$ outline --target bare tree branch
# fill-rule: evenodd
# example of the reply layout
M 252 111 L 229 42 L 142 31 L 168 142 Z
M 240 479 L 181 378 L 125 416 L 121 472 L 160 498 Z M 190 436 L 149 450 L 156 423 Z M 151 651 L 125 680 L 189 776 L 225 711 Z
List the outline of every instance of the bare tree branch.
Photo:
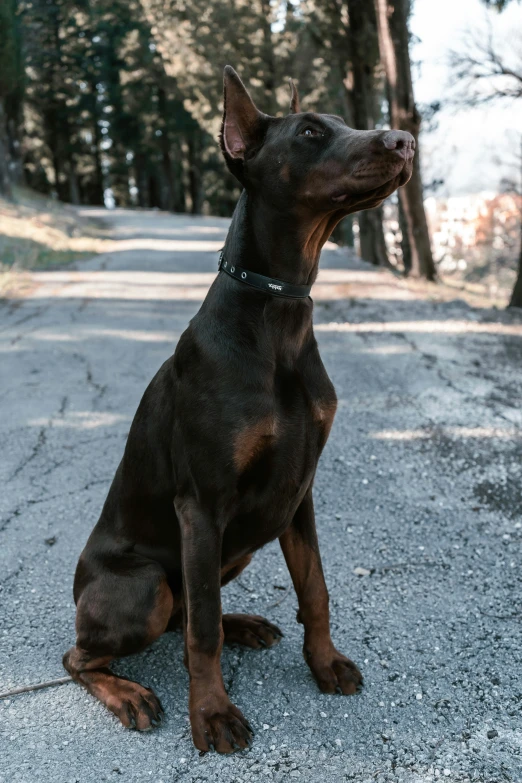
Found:
M 477 32 L 464 38 L 459 49 L 450 51 L 449 59 L 457 89 L 452 102 L 472 107 L 504 99 L 516 100 L 522 97 L 522 57 L 517 54 L 518 64 L 514 63 L 509 51 L 502 48 L 494 39 L 490 24 L 485 39 Z

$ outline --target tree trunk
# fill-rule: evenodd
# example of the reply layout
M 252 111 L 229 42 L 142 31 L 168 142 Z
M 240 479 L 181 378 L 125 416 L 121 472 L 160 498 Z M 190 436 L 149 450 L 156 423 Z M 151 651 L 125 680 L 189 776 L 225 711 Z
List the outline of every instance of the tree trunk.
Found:
M 75 165 L 72 157 L 69 161 L 69 170 L 68 174 L 69 192 L 69 200 L 71 204 L 76 205 L 80 205 L 80 196 L 78 180 Z
M 384 236 L 383 225 L 383 210 L 381 206 L 374 209 L 362 211 L 357 214 L 359 227 L 359 236 L 361 255 L 362 259 L 376 265 L 386 266 L 391 267 Z
M 519 257 L 519 261 L 517 278 L 515 284 L 508 307 L 513 307 L 522 308 L 522 242 L 521 240 L 521 245 Z
M 263 79 L 265 91 L 266 110 L 270 113 L 275 113 L 278 108 L 275 95 L 276 77 L 276 70 L 274 54 L 274 46 L 272 36 L 272 28 L 271 24 L 272 10 L 271 4 L 269 0 L 261 0 L 262 15 L 261 16 L 261 24 L 263 39 L 262 55 L 265 69 L 263 75 Z
M 432 253 L 428 226 L 424 208 L 423 189 L 420 167 L 419 150 L 417 143 L 413 166 L 412 178 L 407 185 L 399 190 L 399 197 L 402 201 L 406 227 L 408 232 L 407 245 L 411 259 L 411 275 L 424 277 L 433 282 L 436 278 L 436 271 Z
M 8 149 L 8 141 L 5 112 L 4 107 L 4 100 L 0 97 L 0 196 L 7 198 L 12 198 L 9 154 Z
M 57 196 L 61 201 L 68 201 L 75 204 L 79 204 L 79 190 L 73 151 L 72 134 L 66 98 L 57 96 L 62 92 L 63 87 L 62 83 L 64 64 L 60 34 L 61 19 L 59 7 L 55 6 L 51 15 L 56 61 L 51 77 L 53 85 L 53 124 L 54 130 L 53 137 L 53 163 L 55 168 Z M 62 185 L 59 179 L 63 170 L 66 178 Z
M 158 111 L 163 123 L 163 130 L 161 138 L 162 164 L 166 188 L 166 201 L 165 208 L 169 211 L 175 211 L 175 191 L 171 153 L 171 145 L 168 121 L 168 115 L 167 98 L 166 91 L 162 88 L 158 88 Z
M 19 185 L 23 183 L 23 166 L 20 139 L 21 134 L 20 129 L 22 122 L 22 91 L 19 89 L 6 97 L 5 104 L 7 142 L 8 144 L 8 153 L 10 160 L 11 183 Z
M 149 183 L 149 178 L 147 168 L 147 159 L 145 153 L 141 152 L 134 154 L 134 162 L 135 180 L 138 193 L 137 192 L 138 206 L 141 208 L 148 208 L 152 205 L 150 204 Z
M 93 191 L 93 198 L 94 204 L 103 206 L 105 202 L 104 196 L 103 173 L 99 143 L 100 142 L 99 135 L 99 128 L 97 118 L 95 121 L 95 126 L 94 147 L 93 152 L 95 171 L 95 181 Z
M 173 166 L 174 200 L 174 211 L 180 213 L 186 213 L 187 209 L 185 187 L 185 183 L 183 173 L 183 167 L 182 160 L 183 152 L 181 144 L 177 141 L 174 148 L 175 154 L 172 162 Z
M 91 197 L 92 201 L 95 205 L 104 205 L 104 194 L 103 171 L 101 155 L 101 137 L 102 135 L 100 130 L 96 80 L 93 78 L 90 83 L 90 99 L 92 119 L 93 137 L 92 153 L 94 162 L 94 170 L 95 174 Z
M 62 200 L 61 185 L 61 162 L 56 141 L 56 137 L 54 132 L 52 129 L 49 135 L 49 145 L 51 152 L 52 164 L 54 175 L 54 188 L 57 199 Z
M 189 189 L 192 203 L 191 210 L 191 214 L 201 214 L 203 203 L 203 194 L 201 170 L 201 148 L 200 131 L 195 129 L 189 136 L 187 140 L 188 144 L 189 172 Z
M 163 171 L 166 187 L 166 199 L 165 208 L 171 212 L 175 211 L 175 197 L 172 164 L 168 140 L 168 139 L 163 144 L 162 159 Z
M 348 0 L 349 24 L 348 32 L 353 82 L 351 93 L 352 110 L 354 126 L 360 130 L 371 130 L 375 128 L 376 103 L 375 88 L 375 69 L 379 59 L 379 48 L 375 10 L 369 0 Z M 362 258 L 372 264 L 390 266 L 384 235 L 382 207 L 358 213 L 360 246 Z
M 407 276 L 411 273 L 412 265 L 411 247 L 409 239 L 408 226 L 403 206 L 402 200 L 398 197 L 398 209 L 399 225 L 402 237 L 401 242 L 402 257 L 405 275 Z
M 151 173 L 148 178 L 148 183 L 149 205 L 152 208 L 162 208 L 161 199 L 161 188 L 159 185 L 157 177 L 155 173 Z
M 353 226 L 354 222 L 354 215 L 350 214 L 340 221 L 335 228 L 331 236 L 331 240 L 343 246 L 354 248 L 355 243 Z
M 405 235 L 409 243 L 411 255 L 411 274 L 433 280 L 436 276 L 423 200 L 423 189 L 420 171 L 418 138 L 421 118 L 414 101 L 409 52 L 409 42 L 408 19 L 410 4 L 409 0 L 375 0 L 381 56 L 386 75 L 391 124 L 392 128 L 408 131 L 415 137 L 416 147 L 412 177 L 407 185 L 399 190 L 406 231 Z

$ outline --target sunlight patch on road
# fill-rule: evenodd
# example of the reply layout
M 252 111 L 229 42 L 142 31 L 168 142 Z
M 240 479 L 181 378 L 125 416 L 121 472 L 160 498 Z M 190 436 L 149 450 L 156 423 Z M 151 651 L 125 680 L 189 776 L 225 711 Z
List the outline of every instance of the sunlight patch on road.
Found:
M 162 250 L 161 266 L 168 270 L 170 264 L 175 267 L 185 252 L 211 253 L 216 263 L 216 269 L 208 272 L 138 271 L 132 269 L 69 269 L 27 273 L 21 284 L 9 293 L 9 299 L 58 299 L 66 298 L 174 301 L 203 301 L 210 286 L 217 276 L 217 251 L 221 246 L 221 242 L 201 240 L 176 240 L 139 238 L 119 241 L 104 240 L 104 256 L 97 259 L 96 264 L 111 265 L 111 253 L 106 245 L 111 243 L 112 250 L 139 251 L 127 257 L 125 263 L 131 266 L 138 262 L 145 264 L 152 259 L 152 255 L 142 256 L 143 251 Z M 384 270 L 353 270 L 328 268 L 321 270 L 312 290 L 312 297 L 316 303 L 346 300 L 411 301 L 425 301 L 426 291 L 401 284 Z M 522 324 L 482 323 L 464 320 L 413 320 L 357 323 L 335 322 L 318 324 L 315 330 L 325 332 L 406 332 L 460 334 L 471 333 L 501 334 L 522 336 Z
M 106 427 L 123 422 L 131 422 L 130 416 L 105 412 L 81 411 L 68 413 L 64 418 L 54 419 L 52 424 L 53 428 L 66 428 L 82 430 L 86 430 L 95 429 L 101 427 Z M 28 426 L 41 427 L 48 426 L 49 420 L 45 418 L 32 419 L 27 422 Z
M 141 232 L 140 241 L 147 241 L 147 238 L 156 236 L 167 239 L 172 236 L 181 236 L 185 237 L 193 235 L 220 235 L 224 241 L 227 231 L 227 227 L 207 226 L 195 226 L 195 225 L 176 227 L 167 227 L 160 225 L 147 225 L 146 229 Z M 132 226 L 123 226 L 112 228 L 112 235 L 117 238 L 118 232 L 125 234 L 132 233 Z
M 377 346 L 360 350 L 356 353 L 366 354 L 389 355 L 393 355 L 408 354 L 414 352 L 414 348 L 408 345 L 383 345 L 381 346 Z
M 88 271 L 78 271 L 63 270 L 54 272 L 40 272 L 32 274 L 32 278 L 37 282 L 63 284 L 72 284 L 86 282 L 92 284 L 124 284 L 132 286 L 152 285 L 161 286 L 172 284 L 179 285 L 209 285 L 216 277 L 216 272 L 185 273 L 187 272 L 154 272 L 123 270 L 113 271 L 102 270 Z
M 178 332 L 157 331 L 150 331 L 130 329 L 123 329 L 102 328 L 98 329 L 82 329 L 73 334 L 71 333 L 56 332 L 43 330 L 32 334 L 26 335 L 25 340 L 28 341 L 33 340 L 55 342 L 83 342 L 87 339 L 98 337 L 104 339 L 108 338 L 129 340 L 134 342 L 157 343 L 173 343 L 177 341 L 180 336 Z
M 142 237 L 133 239 L 105 240 L 104 247 L 104 253 L 140 250 L 150 251 L 173 252 L 213 252 L 217 253 L 223 245 L 223 241 L 213 240 L 166 239 L 157 239 Z
M 425 440 L 436 437 L 445 436 L 451 438 L 476 438 L 509 439 L 522 438 L 522 432 L 514 427 L 507 428 L 447 426 L 434 429 L 426 429 L 422 428 L 409 430 L 387 430 L 371 433 L 369 437 L 377 440 L 400 441 Z
M 427 321 L 421 320 L 353 323 L 345 322 L 335 322 L 315 324 L 314 329 L 320 332 L 366 333 L 409 332 L 431 334 L 498 334 L 522 337 L 522 324 L 504 324 L 496 322 L 486 323 L 478 323 L 473 321 L 451 320 Z
M 217 271 L 205 272 L 155 272 L 124 270 L 106 270 L 102 269 L 77 271 L 68 269 L 59 271 L 39 272 L 28 274 L 19 293 L 13 291 L 10 298 L 52 299 L 73 298 L 172 301 L 176 300 L 203 301 L 209 288 L 216 277 Z M 417 299 L 418 295 L 392 285 L 384 284 L 380 273 L 330 269 L 321 272 L 312 292 L 314 301 L 330 301 L 351 298 L 371 298 L 390 301 Z M 321 330 L 327 331 L 322 324 Z

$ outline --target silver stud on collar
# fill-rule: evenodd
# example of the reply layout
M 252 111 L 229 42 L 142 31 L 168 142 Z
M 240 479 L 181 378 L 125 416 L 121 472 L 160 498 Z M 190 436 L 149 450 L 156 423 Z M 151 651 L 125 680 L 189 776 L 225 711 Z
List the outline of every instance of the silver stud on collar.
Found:
M 235 272 L 235 268 L 233 265 L 231 268 L 231 272 L 233 273 Z
M 246 272 L 242 272 L 241 275 L 241 277 L 243 280 L 246 279 L 247 275 Z

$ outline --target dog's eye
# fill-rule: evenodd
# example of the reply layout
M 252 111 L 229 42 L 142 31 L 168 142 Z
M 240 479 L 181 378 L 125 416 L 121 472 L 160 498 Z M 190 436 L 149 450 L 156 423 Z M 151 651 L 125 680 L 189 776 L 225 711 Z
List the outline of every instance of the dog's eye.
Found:
M 307 137 L 318 137 L 323 135 L 320 131 L 314 128 L 308 127 L 301 131 L 300 135 Z

